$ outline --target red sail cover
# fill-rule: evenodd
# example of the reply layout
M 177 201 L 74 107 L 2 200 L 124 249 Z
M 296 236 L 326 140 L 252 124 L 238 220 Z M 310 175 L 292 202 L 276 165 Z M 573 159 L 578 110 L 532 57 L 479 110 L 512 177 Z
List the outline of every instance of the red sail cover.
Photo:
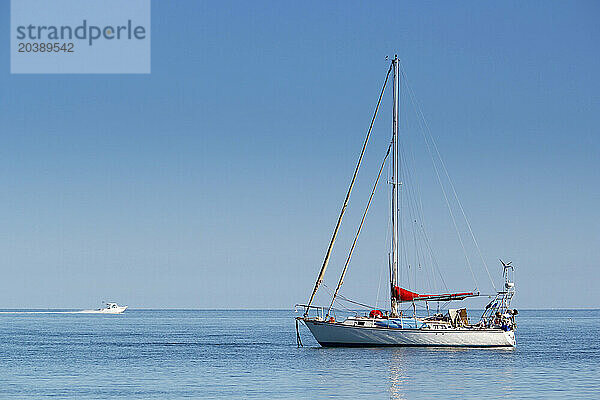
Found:
M 393 292 L 394 297 L 400 302 L 423 301 L 439 301 L 460 300 L 465 299 L 463 298 L 478 296 L 480 293 L 470 292 L 457 293 L 441 294 L 418 294 L 402 288 L 395 286 Z

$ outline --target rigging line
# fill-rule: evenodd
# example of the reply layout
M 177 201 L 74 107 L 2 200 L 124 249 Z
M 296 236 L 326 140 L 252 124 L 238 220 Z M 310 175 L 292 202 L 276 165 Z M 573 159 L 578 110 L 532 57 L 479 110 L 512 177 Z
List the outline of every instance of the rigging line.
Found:
M 412 162 L 412 169 L 408 168 L 411 178 L 414 184 L 412 185 L 408 185 L 409 191 L 412 189 L 413 202 L 415 203 L 416 210 L 416 214 L 420 222 L 418 225 L 419 230 L 422 235 L 424 246 L 427 250 L 421 250 L 424 258 L 427 253 L 431 260 L 433 266 L 431 269 L 431 282 L 435 286 L 435 274 L 436 270 L 445 289 L 448 290 L 442 274 L 435 258 L 435 255 L 429 241 L 425 228 L 425 214 L 423 210 L 423 206 L 422 197 L 419 184 L 413 171 L 417 171 L 414 152 L 407 151 L 411 156 L 408 160 Z M 404 143 L 406 148 L 407 141 L 405 139 Z M 408 128 L 405 130 L 411 132 Z M 429 272 L 429 268 L 425 269 Z
M 386 218 L 387 222 L 385 233 L 385 240 L 384 240 L 386 251 L 388 248 L 388 243 L 390 243 L 392 234 L 391 229 L 391 218 Z M 380 272 L 379 284 L 378 289 L 378 298 L 379 296 L 379 288 L 381 284 L 382 272 L 384 270 L 385 264 L 387 264 L 389 271 L 388 271 L 391 275 L 391 263 L 390 265 L 391 255 L 388 249 L 386 258 Z M 387 182 L 389 183 L 391 180 L 391 172 L 392 168 L 391 164 L 388 164 L 387 173 Z M 400 278 L 401 280 L 401 275 Z
M 409 268 L 412 263 L 413 259 L 411 250 L 414 250 L 410 243 L 409 233 L 412 233 L 412 242 L 415 247 L 416 245 L 416 239 L 410 225 L 414 219 L 411 205 L 410 188 L 410 183 L 405 167 L 401 176 L 404 188 L 401 204 L 403 204 L 403 214 L 402 226 L 406 225 L 406 229 L 404 229 L 404 238 L 403 242 L 405 245 L 405 252 L 404 254 L 407 259 L 407 264 Z M 413 274 L 413 285 L 410 285 L 410 279 L 408 279 L 409 287 L 414 287 L 417 285 L 416 268 L 412 268 Z M 402 156 L 404 157 L 403 147 L 401 147 Z M 410 268 L 407 274 L 410 276 Z M 414 263 L 416 266 L 417 262 Z
M 389 254 L 387 254 L 380 267 L 377 291 L 376 300 L 375 305 L 376 303 L 376 307 L 379 307 L 379 301 L 381 284 L 383 273 L 386 263 L 389 264 Z M 384 242 L 386 245 L 385 249 L 387 250 L 388 237 L 389 233 L 389 226 L 390 224 L 389 219 L 387 219 L 388 223 L 384 234 L 385 240 Z M 388 252 L 384 251 L 383 250 L 382 254 L 386 254 Z M 388 182 L 389 180 L 389 172 L 387 178 Z
M 416 164 L 414 153 L 415 152 L 407 151 L 409 142 L 405 139 L 404 144 L 401 148 L 403 151 L 403 158 L 410 161 L 407 165 L 412 163 L 412 167 L 405 168 L 406 176 L 405 181 L 410 181 L 405 192 L 411 195 L 409 200 L 412 200 L 411 206 L 412 205 L 416 218 L 421 221 L 417 224 L 423 241 L 419 240 L 420 245 L 424 244 L 425 250 L 420 250 L 423 257 L 427 254 L 430 258 L 433 266 L 431 280 L 435 287 L 435 273 L 437 272 L 441 282 L 445 289 L 448 290 L 448 289 L 443 276 L 440 270 L 432 247 L 425 228 L 425 214 L 423 210 L 423 204 L 418 181 L 415 176 Z M 406 150 L 412 157 L 407 157 L 404 153 Z M 424 268 L 428 271 L 430 270 L 426 267 Z M 406 131 L 410 131 L 408 128 Z
M 334 315 L 336 310 L 341 311 L 345 311 L 351 313 L 356 313 L 356 310 L 353 310 L 339 303 L 339 300 L 338 303 L 338 307 L 341 307 L 337 309 L 335 308 L 333 308 L 332 311 L 334 311 Z
M 379 299 L 381 283 L 382 272 L 383 268 L 380 268 L 379 275 L 378 285 L 376 299 L 375 305 L 377 309 L 379 304 Z
M 408 87 L 414 102 L 416 105 L 422 118 L 434 148 L 437 154 L 456 200 L 458 204 L 469 231 L 469 232 L 484 266 L 489 279 L 495 291 L 497 290 L 495 286 L 486 262 L 476 239 L 469 220 L 467 217 L 461 202 L 458 196 L 453 183 L 449 175 L 448 171 L 431 132 L 429 125 L 420 106 L 412 89 L 408 83 L 407 75 L 403 67 L 402 72 L 404 75 L 407 87 Z
M 416 215 L 415 215 L 411 201 L 411 191 L 408 187 L 405 191 L 406 199 L 406 209 L 408 212 L 410 219 L 407 224 L 412 234 L 412 244 L 414 252 L 414 262 L 413 275 L 414 289 L 418 288 L 418 272 L 420 264 L 420 259 L 417 246 L 418 246 L 418 242 L 415 230 L 414 229 L 414 223 L 416 220 Z M 409 181 L 408 173 L 405 173 L 406 182 L 408 183 Z M 407 238 L 407 245 L 410 238 Z
M 426 130 L 422 128 L 422 134 L 432 161 L 438 182 L 441 188 L 454 226 L 468 266 L 475 283 L 477 291 L 479 286 L 471 265 L 465 246 L 459 231 L 457 223 L 444 186 L 440 176 L 437 164 L 426 134 Z M 408 80 L 403 67 L 402 72 L 404 75 L 406 83 L 406 87 L 409 89 L 409 93 L 412 101 L 413 107 L 418 108 L 420 113 L 419 125 L 424 126 L 421 124 L 421 118 L 426 127 L 427 127 L 425 119 L 423 114 L 415 99 L 414 93 L 407 81 Z
M 403 287 L 415 288 L 417 284 L 417 262 L 411 263 L 413 259 L 411 250 L 415 247 L 411 247 L 409 233 L 413 233 L 413 243 L 416 243 L 414 232 L 411 228 L 414 217 L 412 210 L 411 195 L 411 186 L 412 180 L 409 173 L 408 164 L 406 162 L 400 172 L 401 184 L 401 189 L 399 203 L 402 211 L 399 224 L 401 232 L 401 236 L 400 240 L 402 249 L 401 257 L 403 258 L 406 269 L 406 285 Z M 400 145 L 401 159 L 408 160 L 406 154 L 404 145 Z
M 413 170 L 410 171 L 411 180 L 416 183 L 411 187 L 413 207 L 415 215 L 415 220 L 413 226 L 417 239 L 418 246 L 417 250 L 417 254 L 421 260 L 422 267 L 425 272 L 425 278 L 426 282 L 429 286 L 430 291 L 435 291 L 436 287 L 434 266 L 429 267 L 428 256 L 432 257 L 429 253 L 425 243 L 425 238 L 423 234 L 424 216 L 421 206 L 422 202 L 420 194 L 414 172 L 414 154 L 413 157 Z
M 433 155 L 430 148 L 429 142 L 425 139 L 427 147 L 431 154 L 435 172 L 439 183 L 443 193 L 447 206 L 454 226 L 467 263 L 469 269 L 472 276 L 477 289 L 479 285 L 473 271 L 471 263 L 469 258 L 459 229 L 447 195 L 439 174 L 439 172 L 435 162 L 433 159 Z
M 405 192 L 407 208 L 410 219 L 409 223 L 413 237 L 414 251 L 416 268 L 414 268 L 414 282 L 416 286 L 418 283 L 417 274 L 419 270 L 424 268 L 427 274 L 428 270 L 425 266 L 424 253 L 420 237 L 416 228 L 415 227 L 415 223 L 418 226 L 417 220 L 421 219 L 422 217 L 419 212 L 417 200 L 417 195 L 415 192 L 415 186 L 416 180 L 413 174 L 414 164 L 411 169 L 410 162 L 406 162 L 403 171 L 403 182 L 407 182 L 404 186 L 406 187 Z M 407 151 L 410 154 L 405 140 L 405 145 L 400 147 L 404 160 L 410 160 L 406 155 Z
M 383 274 L 385 263 L 382 263 L 379 269 L 379 275 L 377 291 L 376 300 L 375 305 L 377 309 L 379 305 L 379 298 L 380 294 L 381 282 Z M 387 239 L 386 242 L 387 244 Z
M 391 220 L 392 214 L 394 212 L 392 207 L 388 210 L 390 211 L 387 226 L 388 230 L 388 234 L 386 236 L 386 240 L 390 245 L 390 249 L 388 252 L 388 262 L 390 277 L 392 276 L 393 264 L 393 259 L 391 247 L 391 243 L 393 239 L 393 224 Z M 388 183 L 392 183 L 393 170 L 391 162 L 388 169 Z M 398 272 L 398 282 L 403 282 L 403 269 L 399 267 Z M 400 241 L 402 237 L 402 234 L 399 235 Z M 401 226 L 399 223 L 399 228 L 401 231 Z M 397 262 L 401 263 L 402 259 Z M 402 252 L 399 252 L 400 256 L 401 256 Z M 390 194 L 391 196 L 391 189 Z
M 337 295 L 340 299 L 353 304 L 359 305 L 368 309 L 375 309 L 377 308 L 370 305 L 351 300 L 341 294 Z
M 327 315 L 328 316 L 340 288 L 343 283 L 343 280 L 347 271 L 351 258 L 363 226 L 365 220 L 379 181 L 384 168 L 392 146 L 392 143 L 390 143 L 383 161 L 380 168 L 371 193 L 368 200 L 367 204 L 360 223 L 354 239 L 352 244 L 347 258 L 341 275 L 337 286 L 332 299 Z
M 413 285 L 409 287 L 416 287 L 418 283 L 417 276 L 418 267 L 419 263 L 417 251 L 416 252 L 417 241 L 414 230 L 412 228 L 415 217 L 412 206 L 412 180 L 410 166 L 410 160 L 406 153 L 408 152 L 406 140 L 403 140 L 399 145 L 401 155 L 400 159 L 402 160 L 400 175 L 401 181 L 401 198 L 400 203 L 404 211 L 401 214 L 401 226 L 403 226 L 405 239 L 405 254 L 407 261 L 407 265 L 410 266 L 410 260 L 414 261 L 412 270 L 413 274 Z M 412 244 L 409 236 L 412 232 Z M 410 268 L 407 274 L 410 275 Z
M 410 225 L 413 236 L 415 255 L 417 268 L 415 268 L 415 280 L 416 278 L 416 273 L 424 267 L 424 262 L 422 262 L 420 250 L 421 243 L 415 229 L 416 222 L 421 219 L 417 202 L 418 194 L 414 191 L 417 185 L 417 181 L 413 172 L 415 170 L 414 153 L 410 151 L 410 144 L 408 140 L 404 140 L 400 146 L 403 160 L 405 159 L 402 177 L 402 182 L 405 183 L 405 188 L 404 193 L 406 197 L 410 220 Z M 408 126 L 405 131 L 409 131 Z M 406 134 L 404 137 L 409 138 Z M 411 158 L 407 156 L 411 154 Z
M 326 254 L 325 258 L 317 279 L 314 288 L 307 305 L 310 306 L 319 287 L 323 280 L 324 275 L 328 265 L 331 254 L 344 214 L 346 210 L 350 195 L 354 186 L 354 185 L 371 133 L 382 99 L 393 64 L 391 63 L 386 75 L 384 83 L 368 130 L 355 170 L 339 216 L 329 245 Z
M 429 250 L 431 258 L 435 268 L 436 269 L 444 287 L 448 292 L 448 288 L 439 267 L 439 263 L 438 263 L 434 253 L 428 236 L 425 231 L 423 226 L 421 226 L 421 230 L 425 239 L 425 243 Z
M 421 128 L 421 132 L 431 158 L 438 182 L 442 190 L 445 200 L 447 206 L 460 243 L 468 266 L 475 283 L 478 286 L 477 280 L 474 274 L 471 263 L 469 258 L 457 224 L 456 219 L 452 210 L 445 188 L 441 179 L 435 158 L 430 146 L 429 140 L 425 133 L 425 130 L 422 124 L 426 123 L 422 112 L 420 109 L 422 121 L 418 118 L 418 122 Z M 417 104 L 414 92 L 408 83 L 406 73 L 403 68 L 402 72 L 405 78 L 404 80 L 412 101 L 411 104 L 414 110 L 417 114 L 419 116 L 416 105 Z M 438 268 L 438 273 L 441 275 Z
M 420 261 L 425 272 L 425 278 L 429 286 L 430 291 L 435 291 L 436 287 L 435 276 L 435 265 L 429 266 L 428 257 L 426 256 L 433 257 L 430 253 L 432 250 L 428 248 L 425 242 L 426 241 L 423 227 L 424 223 L 424 218 L 418 202 L 417 198 L 413 198 L 413 205 L 416 216 L 413 226 L 417 239 L 417 254 L 421 261 Z M 419 196 L 419 194 L 415 194 L 415 190 L 413 187 L 413 196 Z
M 341 300 L 345 301 L 365 307 L 366 308 L 374 309 L 378 308 L 365 304 L 351 300 L 341 294 L 338 294 L 339 299 L 336 300 L 338 305 L 346 310 L 350 312 L 354 312 L 357 310 L 353 310 L 343 306 L 340 302 L 339 300 Z M 329 292 L 327 293 L 333 294 L 333 291 L 325 284 L 323 284 L 323 287 Z M 333 308 L 331 310 L 335 311 L 337 309 Z

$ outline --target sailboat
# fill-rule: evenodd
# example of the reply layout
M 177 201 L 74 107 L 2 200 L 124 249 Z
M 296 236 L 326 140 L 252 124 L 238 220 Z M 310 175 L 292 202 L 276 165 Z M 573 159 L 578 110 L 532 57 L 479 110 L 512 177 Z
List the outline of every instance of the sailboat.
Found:
M 422 294 L 405 288 L 399 281 L 399 237 L 401 233 L 399 221 L 399 191 L 402 184 L 399 177 L 399 141 L 398 134 L 400 75 L 399 60 L 397 54 L 391 61 L 365 141 L 321 268 L 309 300 L 306 304 L 296 304 L 296 311 L 299 307 L 304 313 L 296 318 L 296 329 L 298 345 L 302 345 L 298 323 L 303 323 L 321 346 L 441 346 L 464 347 L 516 347 L 515 331 L 517 327 L 515 317 L 519 311 L 510 308 L 515 291 L 514 269 L 511 263 L 502 262 L 503 287 L 493 295 L 488 295 L 490 300 L 477 323 L 470 323 L 466 308 L 448 308 L 447 313 L 437 312 L 430 315 L 429 304 L 448 304 L 483 295 L 478 291 L 470 291 Z M 374 308 L 361 315 L 356 313 L 341 320 L 336 319 L 334 303 L 342 297 L 356 305 L 367 305 L 347 299 L 339 293 L 358 239 L 383 170 L 391 152 L 391 235 L 389 257 L 389 311 Z M 393 116 L 392 137 L 356 234 L 329 307 L 321 307 L 313 305 L 317 291 L 323 282 L 324 277 L 349 199 L 352 192 L 384 93 L 391 72 L 393 72 Z M 417 305 L 425 304 L 427 315 L 417 315 Z

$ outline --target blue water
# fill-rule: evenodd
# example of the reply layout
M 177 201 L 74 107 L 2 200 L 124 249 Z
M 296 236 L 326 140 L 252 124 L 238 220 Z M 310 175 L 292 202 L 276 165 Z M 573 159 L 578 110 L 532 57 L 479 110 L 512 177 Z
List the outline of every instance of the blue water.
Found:
M 540 398 L 600 398 L 600 311 L 523 311 L 518 315 L 517 349 L 349 348 L 320 348 L 305 327 L 301 332 L 305 348 L 296 348 L 293 311 L 171 311 L 129 310 L 122 315 L 50 314 L 0 314 L 0 399 L 54 397 L 64 399 L 291 398 L 353 398 L 438 399 L 455 398 L 470 399 L 493 398 L 535 399 Z

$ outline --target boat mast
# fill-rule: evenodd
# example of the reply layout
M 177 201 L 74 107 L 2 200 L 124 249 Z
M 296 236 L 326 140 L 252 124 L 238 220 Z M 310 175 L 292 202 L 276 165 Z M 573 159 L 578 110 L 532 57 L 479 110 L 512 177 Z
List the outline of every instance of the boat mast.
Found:
M 339 229 L 349 201 L 365 152 L 379 109 L 381 103 L 391 70 L 391 65 L 387 72 L 385 80 L 368 130 L 354 173 L 335 227 L 327 252 L 310 298 L 306 306 L 304 315 L 306 318 L 311 305 L 314 299 L 316 293 L 323 280 L 324 275 L 328 265 L 334 244 L 336 240 Z
M 392 177 L 391 181 L 392 189 L 391 209 L 392 225 L 392 252 L 390 270 L 391 313 L 391 317 L 398 317 L 398 307 L 397 300 L 394 294 L 394 290 L 398 285 L 398 183 L 399 176 L 398 143 L 398 124 L 399 102 L 399 61 L 396 54 L 392 61 L 394 82 L 393 87 L 393 126 L 392 149 Z

